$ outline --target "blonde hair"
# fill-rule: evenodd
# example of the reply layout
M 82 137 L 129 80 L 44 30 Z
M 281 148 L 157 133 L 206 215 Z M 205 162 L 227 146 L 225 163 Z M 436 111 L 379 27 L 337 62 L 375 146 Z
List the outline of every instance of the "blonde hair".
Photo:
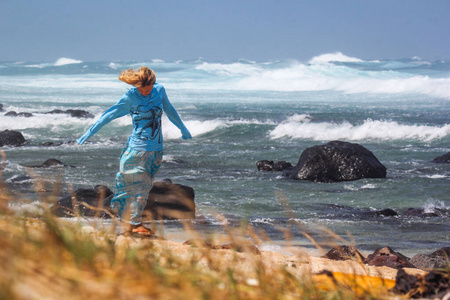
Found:
M 133 69 L 131 68 L 127 70 L 122 70 L 121 74 L 118 77 L 118 79 L 124 82 L 134 86 L 137 87 L 143 87 L 151 85 L 155 83 L 156 81 L 156 76 L 153 70 L 148 68 L 144 66 L 142 66 L 138 69 Z

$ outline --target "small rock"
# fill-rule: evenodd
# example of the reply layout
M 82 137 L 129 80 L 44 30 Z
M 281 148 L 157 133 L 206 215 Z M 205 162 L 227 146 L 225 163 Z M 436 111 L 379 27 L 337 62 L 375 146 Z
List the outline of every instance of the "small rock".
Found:
M 380 210 L 375 212 L 375 216 L 385 216 L 383 217 L 392 216 L 398 216 L 398 213 L 391 209 L 382 209 L 384 210 Z
M 334 247 L 321 258 L 326 258 L 328 259 L 341 261 L 348 260 L 352 260 L 365 261 L 365 257 L 358 251 L 356 247 L 343 245 L 344 246 L 338 246 Z
M 269 160 L 261 160 L 256 163 L 258 171 L 274 171 L 274 162 Z
M 59 160 L 57 159 L 51 158 L 49 159 L 48 159 L 43 163 L 40 165 L 31 166 L 29 167 L 36 168 L 42 168 L 59 167 L 70 167 L 75 168 L 75 166 L 65 164 Z

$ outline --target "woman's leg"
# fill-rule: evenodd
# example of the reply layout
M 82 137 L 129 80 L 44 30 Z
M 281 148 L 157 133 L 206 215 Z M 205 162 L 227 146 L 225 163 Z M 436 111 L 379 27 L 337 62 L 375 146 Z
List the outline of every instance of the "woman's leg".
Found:
M 130 231 L 136 228 L 136 231 L 143 232 L 145 228 L 142 225 L 142 214 L 147 202 L 148 194 L 152 187 L 153 179 L 161 164 L 162 160 L 162 151 L 139 151 L 126 149 L 123 153 L 120 160 L 120 171 L 116 177 L 116 192 L 114 198 L 111 203 L 112 208 L 116 210 L 120 218 L 124 221 L 130 224 Z

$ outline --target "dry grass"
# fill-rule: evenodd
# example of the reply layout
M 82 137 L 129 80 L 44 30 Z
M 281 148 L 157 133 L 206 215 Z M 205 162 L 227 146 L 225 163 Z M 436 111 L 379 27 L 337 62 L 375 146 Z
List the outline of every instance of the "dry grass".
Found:
M 89 230 L 79 222 L 69 222 L 53 217 L 45 206 L 41 214 L 33 218 L 19 217 L 9 210 L 8 203 L 14 200 L 1 181 L 0 172 L 0 299 L 385 299 L 392 296 L 388 290 L 393 283 L 372 277 L 334 273 L 333 277 L 326 275 L 313 275 L 310 268 L 299 268 L 270 258 L 270 254 L 258 255 L 227 250 L 213 250 L 207 247 L 184 246 L 174 242 L 121 236 L 116 236 L 114 227 Z M 225 227 L 229 240 L 240 247 L 251 239 L 258 246 L 264 236 L 256 233 L 248 224 L 238 233 Z M 306 259 L 300 253 L 293 264 L 300 263 Z M 190 230 L 193 237 L 199 237 L 199 233 Z M 243 230 L 247 238 L 242 239 Z

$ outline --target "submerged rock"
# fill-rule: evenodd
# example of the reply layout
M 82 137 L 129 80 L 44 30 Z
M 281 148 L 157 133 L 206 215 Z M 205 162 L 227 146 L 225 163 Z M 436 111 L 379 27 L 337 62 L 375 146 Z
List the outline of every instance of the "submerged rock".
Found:
M 10 111 L 5 114 L 5 116 L 14 117 L 32 117 L 33 115 L 32 113 L 22 112 L 18 113 L 14 111 Z
M 256 163 L 259 172 L 260 171 L 283 171 L 287 169 L 293 168 L 293 166 L 291 163 L 284 161 L 280 161 L 276 162 L 269 160 L 261 160 Z
M 450 152 L 448 152 L 448 153 L 438 157 L 432 160 L 433 163 L 450 163 Z
M 403 215 L 409 217 L 417 217 L 424 218 L 431 217 L 435 217 L 440 216 L 435 212 L 427 212 L 425 209 L 421 208 L 409 208 L 404 211 Z
M 65 111 L 57 109 L 49 112 L 46 114 L 68 114 L 72 116 L 72 117 L 81 118 L 93 118 L 96 117 L 92 114 L 84 110 L 76 109 L 69 109 Z
M 59 160 L 57 159 L 51 158 L 49 159 L 48 159 L 40 165 L 36 165 L 32 166 L 29 167 L 38 168 L 42 168 L 59 167 L 70 167 L 75 168 L 75 166 L 65 164 Z
M 0 147 L 7 145 L 18 146 L 23 145 L 26 141 L 21 132 L 10 130 L 5 130 L 1 132 L 0 133 Z
M 333 182 L 348 181 L 366 178 L 386 178 L 386 169 L 374 155 L 371 151 L 358 144 L 339 141 L 333 141 L 326 144 L 315 146 L 305 149 L 301 155 L 297 164 L 293 169 L 284 171 L 283 175 L 292 179 L 313 181 L 316 182 Z

